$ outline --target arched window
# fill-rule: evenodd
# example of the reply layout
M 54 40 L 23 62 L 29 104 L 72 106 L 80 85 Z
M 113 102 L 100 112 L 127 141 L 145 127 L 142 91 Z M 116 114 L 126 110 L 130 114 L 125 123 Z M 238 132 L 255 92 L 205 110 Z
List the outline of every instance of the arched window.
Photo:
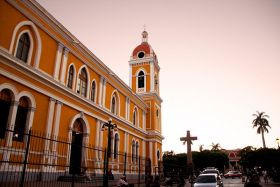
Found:
M 19 101 L 19 105 L 17 111 L 16 119 L 15 123 L 14 132 L 13 140 L 17 141 L 21 141 L 22 143 L 24 136 L 24 134 L 26 126 L 28 111 L 29 107 L 29 103 L 27 97 L 21 97 Z
M 29 50 L 30 48 L 30 39 L 27 33 L 25 33 L 21 35 L 18 43 L 16 55 L 17 58 L 25 62 L 27 62 Z
M 91 99 L 94 103 L 95 99 L 96 85 L 95 81 L 94 80 L 92 83 L 91 92 Z
M 135 145 L 136 147 L 135 142 L 133 139 L 132 144 L 132 162 L 136 161 L 135 160 Z
M 87 74 L 85 68 L 83 68 L 80 73 L 79 76 L 79 82 L 78 89 L 78 93 L 83 96 L 86 97 L 87 89 Z
M 137 126 L 137 112 L 138 111 L 134 110 L 133 115 L 133 125 Z
M 140 71 L 138 74 L 138 88 L 144 88 L 145 86 L 145 76 L 143 71 Z
M 7 127 L 7 123 L 9 115 L 9 111 L 11 104 L 12 98 L 9 91 L 5 89 L 0 92 L 0 124 L 0 137 L 1 139 L 5 138 L 5 132 Z
M 116 100 L 115 96 L 112 97 L 111 106 L 111 112 L 114 114 L 116 114 Z
M 118 142 L 119 144 L 119 136 L 116 132 L 115 136 L 114 140 L 115 138 L 114 145 L 114 159 L 118 158 L 117 157 L 117 155 L 119 151 Z
M 67 86 L 68 88 L 72 89 L 73 87 L 74 72 L 74 68 L 72 64 L 69 69 L 68 75 Z

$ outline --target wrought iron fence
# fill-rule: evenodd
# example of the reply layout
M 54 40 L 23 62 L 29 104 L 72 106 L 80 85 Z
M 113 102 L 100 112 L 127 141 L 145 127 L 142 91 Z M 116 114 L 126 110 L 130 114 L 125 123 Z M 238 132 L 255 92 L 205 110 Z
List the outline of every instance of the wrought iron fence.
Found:
M 108 174 L 107 178 L 109 186 L 115 186 L 120 175 L 125 175 L 130 184 L 144 184 L 146 176 L 151 174 L 146 172 L 150 170 L 149 159 L 144 157 L 129 154 L 120 152 L 115 152 L 107 154 L 106 149 L 99 149 L 92 145 L 83 143 L 79 144 L 74 143 L 80 141 L 75 141 L 69 142 L 68 138 L 63 138 L 51 136 L 39 132 L 33 131 L 19 135 L 12 131 L 6 130 L 5 137 L 0 140 L 0 186 L 18 187 L 33 186 L 39 187 L 46 186 L 103 186 L 104 180 L 104 174 Z M 108 162 L 108 167 L 110 171 L 106 173 L 106 155 L 109 155 Z M 79 136 L 74 137 L 79 139 Z

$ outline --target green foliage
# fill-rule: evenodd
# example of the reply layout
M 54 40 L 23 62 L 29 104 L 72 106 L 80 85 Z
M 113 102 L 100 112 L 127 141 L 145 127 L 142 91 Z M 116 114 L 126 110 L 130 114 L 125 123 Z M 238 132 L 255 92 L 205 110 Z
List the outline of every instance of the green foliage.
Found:
M 219 151 L 214 151 L 204 150 L 206 151 L 196 152 L 192 152 L 193 161 L 195 170 L 201 170 L 206 167 L 215 167 L 222 171 L 223 171 L 224 167 L 228 165 L 228 161 L 229 161 L 226 153 Z M 179 153 L 181 154 L 172 155 L 164 154 L 163 156 L 163 160 L 164 170 L 165 174 L 170 173 L 185 173 L 187 169 L 187 154 L 183 153 Z
M 219 169 L 221 172 L 224 168 L 224 167 L 228 165 L 228 161 L 229 161 L 227 154 L 221 151 L 216 151 L 218 150 L 213 151 L 205 150 L 206 151 L 198 152 L 193 152 L 193 160 L 195 168 L 196 169 L 201 170 L 206 167 L 215 167 Z
M 265 140 L 264 135 L 265 131 L 267 133 L 269 132 L 268 127 L 270 128 L 269 122 L 267 118 L 269 118 L 269 116 L 264 113 L 266 112 L 258 112 L 257 110 L 257 113 L 252 115 L 255 117 L 255 118 L 252 123 L 253 124 L 253 128 L 256 127 L 257 127 L 257 133 L 262 135 L 263 148 L 266 148 Z
M 280 150 L 278 149 L 265 148 L 255 149 L 250 149 L 247 147 L 245 147 L 245 148 L 241 150 L 239 154 L 241 157 L 240 161 L 240 165 L 242 165 L 244 169 L 245 168 L 261 167 L 267 170 L 274 168 L 280 171 Z

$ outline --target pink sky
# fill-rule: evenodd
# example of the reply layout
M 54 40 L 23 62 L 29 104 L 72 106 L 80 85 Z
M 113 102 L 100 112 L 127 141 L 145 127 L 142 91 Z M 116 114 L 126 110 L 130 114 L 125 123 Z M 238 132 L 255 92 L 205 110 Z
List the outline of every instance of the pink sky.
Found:
M 263 111 L 270 116 L 269 120 L 271 128 L 269 134 L 265 134 L 267 147 L 277 147 L 275 139 L 280 137 L 280 1 L 276 0 L 155 0 L 83 0 L 79 1 L 71 0 L 39 0 L 37 1 L 123 80 L 128 84 L 129 76 L 128 61 L 133 50 L 141 41 L 141 35 L 144 23 L 149 34 L 149 42 L 158 56 L 160 68 L 160 86 L 162 101 L 162 126 L 164 139 L 163 144 L 163 151 L 173 150 L 177 153 L 186 152 L 186 147 L 180 141 L 180 137 L 185 136 L 188 129 L 193 135 L 198 136 L 198 140 L 194 142 L 193 149 L 198 150 L 199 145 L 204 145 L 204 149 L 210 149 L 212 143 L 219 143 L 222 148 L 229 149 L 241 148 L 250 145 L 258 148 L 262 146 L 261 136 L 252 127 L 252 114 L 258 111 Z

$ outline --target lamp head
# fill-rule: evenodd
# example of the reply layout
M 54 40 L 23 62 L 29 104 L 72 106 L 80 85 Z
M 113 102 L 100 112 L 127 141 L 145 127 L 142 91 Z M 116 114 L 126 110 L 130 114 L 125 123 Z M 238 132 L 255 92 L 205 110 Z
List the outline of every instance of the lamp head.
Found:
M 105 125 L 103 123 L 101 130 L 102 131 L 106 130 L 105 129 Z
M 110 124 L 112 122 L 112 118 L 109 118 L 108 121 Z

